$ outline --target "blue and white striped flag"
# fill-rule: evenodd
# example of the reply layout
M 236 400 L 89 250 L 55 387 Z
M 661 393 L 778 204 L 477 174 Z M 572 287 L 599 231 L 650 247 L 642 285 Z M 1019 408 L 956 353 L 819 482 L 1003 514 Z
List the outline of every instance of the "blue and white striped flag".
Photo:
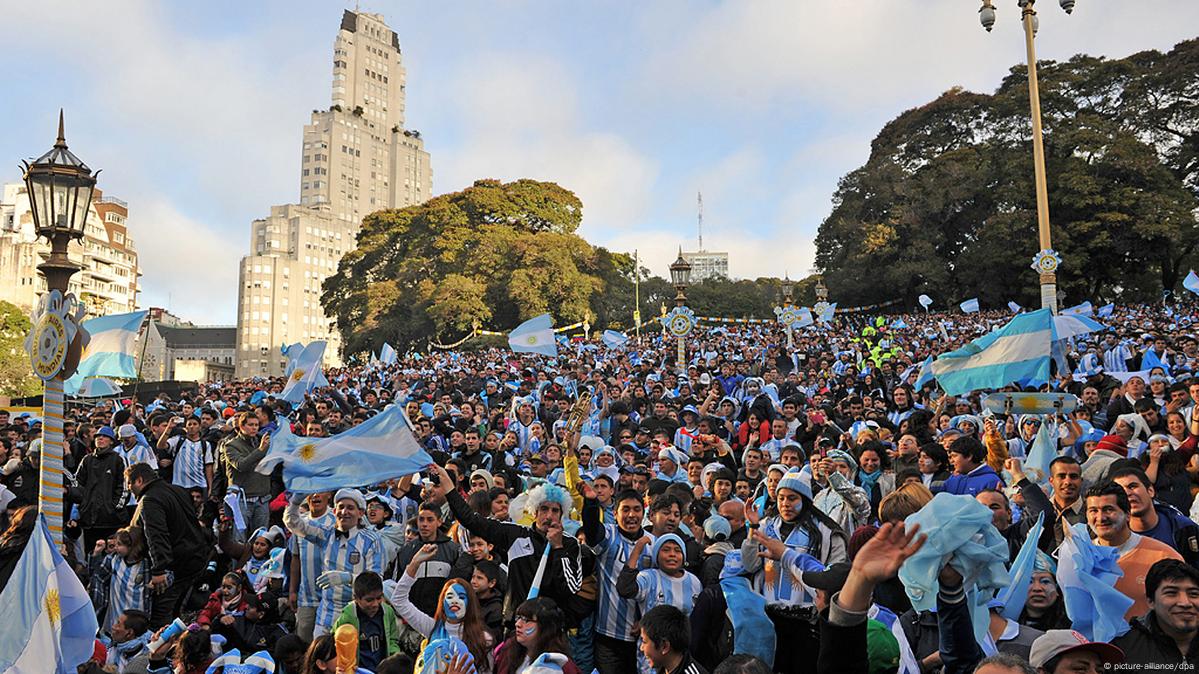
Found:
M 1018 315 L 1003 327 L 973 341 L 960 349 L 941 355 L 932 364 L 931 368 L 942 389 L 952 396 L 979 389 L 996 389 L 1021 380 L 1030 379 L 1048 382 L 1050 374 L 1050 355 L 1053 332 L 1052 314 L 1047 308 Z
M 1039 473 L 1032 481 L 1043 486 L 1048 484 L 1048 479 L 1050 475 L 1050 464 L 1058 455 L 1058 427 L 1056 423 L 1051 423 L 1043 420 L 1028 452 L 1025 463 L 1026 467 L 1036 469 Z
M 294 435 L 285 423 L 271 436 L 270 450 L 256 468 L 259 473 L 268 474 L 281 462 L 285 486 L 292 492 L 307 493 L 378 484 L 389 479 L 417 473 L 434 461 L 416 440 L 400 405 L 392 404 L 372 418 L 344 432 L 325 438 L 311 438 Z
M 799 320 L 791 326 L 794 329 L 800 329 L 808 327 L 815 323 L 811 309 L 806 307 L 802 307 L 798 310 Z M 835 312 L 835 305 L 833 305 L 833 309 Z M 831 320 L 831 317 L 827 320 Z
M 1115 582 L 1124 575 L 1118 564 L 1119 551 L 1116 547 L 1095 545 L 1091 542 L 1086 523 L 1079 523 L 1072 526 L 1057 551 L 1058 566 L 1057 580 L 1062 592 L 1067 614 L 1074 629 L 1091 641 L 1107 642 L 1127 632 L 1130 626 L 1123 616 L 1133 604 L 1133 600 L 1115 588 Z
M 1096 315 L 1100 318 L 1105 318 L 1109 317 L 1113 314 L 1114 310 L 1114 304 L 1110 303 L 1101 307 L 1097 310 Z
M 972 298 L 962 302 L 959 306 L 964 313 L 977 313 L 979 310 L 979 302 L 978 298 Z
M 135 347 L 139 330 L 148 312 L 143 310 L 135 312 L 105 316 L 84 321 L 82 325 L 90 334 L 90 341 L 83 351 L 75 376 L 81 379 L 93 376 L 104 376 L 122 378 L 133 378 L 137 376 L 136 351 Z
M 1009 301 L 1007 304 L 1008 308 L 1014 313 L 1020 313 L 1023 309 L 1019 304 L 1013 301 Z
M 77 666 L 91 658 L 94 648 L 94 639 L 98 627 L 94 609 L 88 593 L 74 572 L 54 546 L 44 516 L 39 515 L 37 523 L 0 597 L 0 623 L 5 627 L 0 632 L 0 671 L 15 674 L 39 672 L 54 672 L 58 674 L 74 674 Z
M 1068 316 L 1072 315 L 1081 316 L 1089 316 L 1093 314 L 1093 307 L 1090 301 L 1086 301 L 1078 305 L 1061 310 L 1060 314 Z
M 556 341 L 554 337 L 552 317 L 547 313 L 527 320 L 509 333 L 508 339 L 510 347 L 514 352 L 538 353 L 546 356 L 556 357 L 558 353 Z
M 295 404 L 303 402 L 304 396 L 314 388 L 318 387 L 324 376 L 322 372 L 323 355 L 326 347 L 326 341 L 314 341 L 305 346 L 288 375 L 287 383 L 279 398 Z
M 604 344 L 610 348 L 617 348 L 625 344 L 629 338 L 626 334 L 613 330 L 605 330 L 602 334 L 602 340 Z
M 1190 270 L 1183 282 L 1183 287 L 1193 293 L 1199 294 L 1199 277 L 1194 270 Z
M 378 360 L 384 365 L 393 365 L 397 360 L 397 353 L 391 345 L 385 342 L 381 348 Z
M 897 330 L 900 329 L 905 329 L 909 327 L 907 323 L 902 319 L 897 319 L 893 321 L 890 327 Z
M 1009 584 L 996 595 L 996 599 L 1002 603 L 1001 614 L 1008 619 L 1017 620 L 1022 612 L 1027 598 L 1028 591 L 1034 571 L 1039 540 L 1044 527 L 1044 512 L 1040 512 L 1033 526 L 1028 532 L 1020 549 L 1009 569 Z
M 920 366 L 919 374 L 913 388 L 917 390 L 922 389 L 926 384 L 934 380 L 935 376 L 932 370 L 933 357 L 929 356 Z

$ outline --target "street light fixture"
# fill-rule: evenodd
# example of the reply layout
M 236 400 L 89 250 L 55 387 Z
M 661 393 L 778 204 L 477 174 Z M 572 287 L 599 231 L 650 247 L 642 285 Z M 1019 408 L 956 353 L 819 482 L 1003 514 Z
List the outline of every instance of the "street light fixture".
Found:
M 692 265 L 683 257 L 680 246 L 678 257 L 675 262 L 671 264 L 669 268 L 673 285 L 676 289 L 677 293 L 675 298 L 676 306 L 683 306 L 686 301 L 685 290 L 689 286 L 691 275 Z
M 53 299 L 56 290 L 63 301 L 56 308 L 58 320 L 40 315 L 31 334 L 31 343 L 38 342 L 42 350 L 41 360 L 35 359 L 35 373 L 39 362 L 44 367 L 43 426 L 40 478 L 39 509 L 45 516 L 52 535 L 57 542 L 63 541 L 63 431 L 64 381 L 74 373 L 85 336 L 83 329 L 63 330 L 61 320 L 75 302 L 67 296 L 70 279 L 81 267 L 69 260 L 68 249 L 70 241 L 82 239 L 98 175 L 69 150 L 65 140 L 63 114 L 60 109 L 57 139 L 52 149 L 31 162 L 23 162 L 23 173 L 36 234 L 50 241 L 51 253 L 38 267 L 46 279 L 48 295 Z
M 1039 90 L 1034 38 L 1039 28 L 1039 20 L 1034 8 L 1035 0 L 1016 0 L 1022 11 L 1022 21 L 1025 33 L 1032 129 L 1039 246 L 1040 250 L 1034 258 L 1032 268 L 1039 273 L 1042 308 L 1049 308 L 1055 315 L 1058 310 L 1056 286 L 1056 271 L 1061 259 L 1052 247 L 1051 239 Z M 983 27 L 990 32 L 995 21 L 995 11 L 991 0 L 982 0 L 982 6 L 979 11 Z M 1072 14 L 1076 0 L 1059 0 L 1060 7 L 1068 14 Z
M 781 283 L 781 289 L 785 306 L 790 306 L 792 303 L 794 283 L 785 275 L 785 276 Z

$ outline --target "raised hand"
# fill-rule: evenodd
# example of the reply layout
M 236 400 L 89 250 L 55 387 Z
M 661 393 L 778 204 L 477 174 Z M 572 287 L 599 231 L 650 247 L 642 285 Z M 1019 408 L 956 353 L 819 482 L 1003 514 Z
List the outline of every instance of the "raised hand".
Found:
M 919 524 L 906 529 L 903 523 L 897 524 L 888 522 L 860 549 L 853 562 L 852 571 L 860 575 L 867 581 L 877 584 L 895 576 L 903 562 L 916 553 L 923 545 L 928 536 L 919 534 Z

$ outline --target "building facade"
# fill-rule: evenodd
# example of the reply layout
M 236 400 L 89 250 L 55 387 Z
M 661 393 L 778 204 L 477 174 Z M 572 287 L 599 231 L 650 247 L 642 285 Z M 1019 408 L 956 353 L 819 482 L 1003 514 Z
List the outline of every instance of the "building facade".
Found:
M 683 251 L 681 256 L 692 266 L 691 277 L 692 282 L 699 282 L 709 278 L 729 278 L 728 252 L 702 251 L 689 252 Z
M 139 339 L 146 339 L 144 345 L 139 341 L 135 348 L 142 381 L 210 381 L 232 378 L 236 356 L 236 328 L 231 326 L 198 326 L 180 319 L 162 308 L 150 308 L 145 325 L 139 335 Z
M 136 248 L 127 228 L 128 206 L 123 200 L 105 196 L 97 187 L 86 219 L 84 237 L 79 241 L 71 241 L 69 248 L 69 259 L 80 266 L 80 271 L 71 278 L 69 290 L 87 306 L 89 317 L 136 311 L 140 276 Z M 38 273 L 37 267 L 50 252 L 49 242 L 36 236 L 26 187 L 23 183 L 5 184 L 0 199 L 0 300 L 10 301 L 29 313 L 47 289 L 44 277 Z
M 240 262 L 236 365 L 236 377 L 281 376 L 286 366 L 279 347 L 297 342 L 327 341 L 325 365 L 340 365 L 340 338 L 331 319 L 325 316 L 320 301 L 323 280 L 335 272 L 342 255 L 354 248 L 362 218 L 375 211 L 418 204 L 431 198 L 432 169 L 419 132 L 404 128 L 405 74 L 397 35 L 379 15 L 346 10 L 334 43 L 331 108 L 315 112 L 304 128 L 300 183 L 300 204 L 273 206 L 268 216 L 251 224 L 250 253 Z

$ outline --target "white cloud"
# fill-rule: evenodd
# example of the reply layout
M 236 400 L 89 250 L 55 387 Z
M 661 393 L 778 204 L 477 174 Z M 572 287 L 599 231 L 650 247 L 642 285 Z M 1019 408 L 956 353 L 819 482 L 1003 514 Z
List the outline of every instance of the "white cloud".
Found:
M 489 177 L 501 179 L 531 178 L 554 181 L 575 192 L 584 203 L 583 235 L 602 238 L 604 232 L 641 224 L 649 208 L 658 165 L 639 152 L 631 142 L 615 131 L 590 129 L 585 126 L 574 79 L 560 64 L 543 57 L 511 53 L 482 53 L 470 56 L 441 90 L 442 105 L 459 126 L 460 137 L 451 151 L 434 156 L 437 190 L 443 192 L 459 190 L 479 178 Z
M 230 238 L 180 213 L 166 199 L 154 198 L 137 205 L 138 220 L 143 226 L 135 238 L 143 273 L 141 306 L 188 307 L 183 317 L 198 324 L 232 324 L 236 322 L 237 282 L 237 265 L 246 248 L 246 237 Z M 233 274 L 227 274 L 213 268 L 213 264 L 233 267 Z M 154 279 L 152 284 L 144 279 Z

